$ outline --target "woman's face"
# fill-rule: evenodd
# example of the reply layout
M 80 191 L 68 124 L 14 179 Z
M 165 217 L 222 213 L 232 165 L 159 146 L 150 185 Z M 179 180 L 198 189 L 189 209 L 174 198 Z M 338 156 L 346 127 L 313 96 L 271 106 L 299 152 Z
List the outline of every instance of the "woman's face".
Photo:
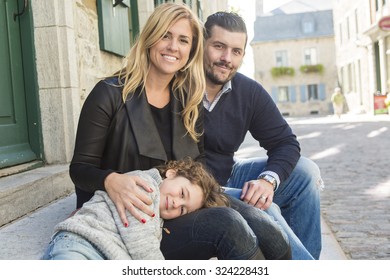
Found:
M 192 45 L 193 37 L 190 21 L 187 19 L 180 19 L 169 29 L 165 36 L 152 47 L 150 49 L 150 55 L 151 65 L 150 74 L 173 76 L 176 72 L 185 66 L 189 58 Z
M 169 169 L 166 173 L 166 177 L 163 181 L 160 186 L 160 217 L 164 219 L 171 219 L 176 218 L 182 215 L 187 214 L 201 208 L 203 204 L 203 191 L 199 185 L 192 184 L 189 180 L 184 177 L 180 176 L 176 176 L 175 170 Z

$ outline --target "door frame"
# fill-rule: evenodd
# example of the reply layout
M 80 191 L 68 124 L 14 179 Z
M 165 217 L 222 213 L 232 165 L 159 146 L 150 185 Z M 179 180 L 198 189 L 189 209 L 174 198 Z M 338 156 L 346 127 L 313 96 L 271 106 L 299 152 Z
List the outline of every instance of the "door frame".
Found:
M 39 107 L 38 87 L 37 80 L 37 75 L 35 61 L 34 28 L 31 7 L 31 1 L 28 1 L 28 6 L 26 12 L 19 17 L 21 41 L 23 66 L 25 98 L 26 97 L 27 122 L 29 141 L 32 150 L 37 156 L 38 160 L 44 160 L 43 155 L 43 148 L 42 131 Z M 23 7 L 23 0 L 18 0 L 19 7 Z

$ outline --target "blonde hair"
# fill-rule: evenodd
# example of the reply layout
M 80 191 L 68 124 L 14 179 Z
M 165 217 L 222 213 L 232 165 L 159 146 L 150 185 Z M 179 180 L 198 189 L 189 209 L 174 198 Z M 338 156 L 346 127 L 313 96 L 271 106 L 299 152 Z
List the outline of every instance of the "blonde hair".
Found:
M 167 170 L 172 169 L 176 171 L 176 176 L 181 176 L 188 179 L 192 184 L 198 185 L 202 189 L 203 195 L 203 199 L 202 208 L 206 208 L 224 206 L 230 206 L 229 200 L 224 192 L 222 188 L 215 179 L 205 168 L 202 163 L 193 160 L 189 157 L 185 157 L 185 158 L 181 160 L 171 161 L 164 165 L 157 167 L 162 177 L 165 178 Z
M 142 85 L 143 89 L 145 85 L 143 81 L 147 80 L 150 67 L 150 62 L 149 51 L 168 31 L 176 22 L 182 19 L 188 19 L 190 23 L 193 34 L 193 39 L 189 59 L 185 67 L 177 72 L 172 82 L 172 88 L 176 98 L 181 102 L 183 109 L 181 113 L 185 127 L 192 138 L 197 142 L 201 132 L 196 131 L 196 122 L 199 116 L 199 105 L 202 101 L 205 90 L 205 81 L 203 65 L 203 29 L 201 24 L 194 13 L 185 4 L 165 3 L 158 6 L 150 16 L 134 45 L 130 50 L 126 58 L 127 63 L 125 67 L 115 74 L 120 82 L 124 79 L 123 86 L 124 86 L 122 94 L 124 103 L 128 96 L 134 93 L 138 87 Z

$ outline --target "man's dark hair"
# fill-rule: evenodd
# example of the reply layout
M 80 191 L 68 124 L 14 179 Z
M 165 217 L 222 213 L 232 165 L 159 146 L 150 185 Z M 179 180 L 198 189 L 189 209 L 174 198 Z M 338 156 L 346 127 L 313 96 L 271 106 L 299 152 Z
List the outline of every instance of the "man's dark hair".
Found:
M 204 38 L 207 40 L 211 35 L 211 30 L 215 25 L 232 32 L 246 33 L 246 37 L 248 37 L 247 32 L 246 25 L 242 17 L 237 14 L 238 13 L 230 12 L 216 12 L 216 13 L 209 15 L 204 25 Z M 247 42 L 246 40 L 245 45 L 245 47 Z

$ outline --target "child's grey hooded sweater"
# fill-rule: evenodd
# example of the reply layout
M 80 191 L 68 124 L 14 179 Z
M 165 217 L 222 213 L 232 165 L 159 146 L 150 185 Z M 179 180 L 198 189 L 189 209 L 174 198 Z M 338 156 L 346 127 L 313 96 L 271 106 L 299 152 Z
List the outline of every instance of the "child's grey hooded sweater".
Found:
M 147 222 L 144 224 L 137 220 L 127 211 L 127 216 L 129 223 L 129 227 L 124 227 L 114 204 L 105 191 L 96 191 L 91 200 L 85 203 L 81 209 L 73 216 L 60 223 L 55 227 L 55 231 L 63 230 L 78 234 L 97 247 L 106 258 L 111 260 L 120 259 L 130 259 L 139 260 L 143 259 L 158 260 L 164 259 L 160 249 L 160 243 L 162 235 L 162 221 L 159 214 L 159 202 L 160 198 L 159 187 L 162 179 L 157 169 L 152 169 L 145 171 L 134 171 L 127 173 L 129 175 L 138 176 L 145 180 L 154 191 L 150 194 L 153 202 L 151 206 L 156 216 L 154 218 L 146 217 Z

